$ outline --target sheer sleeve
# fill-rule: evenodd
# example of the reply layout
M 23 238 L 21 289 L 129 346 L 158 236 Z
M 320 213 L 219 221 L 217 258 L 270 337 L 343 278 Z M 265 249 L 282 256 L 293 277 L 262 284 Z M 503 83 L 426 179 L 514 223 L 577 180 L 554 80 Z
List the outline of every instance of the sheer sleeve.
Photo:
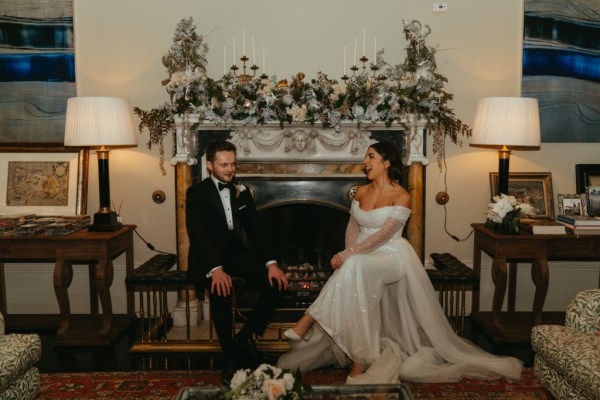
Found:
M 349 222 L 346 229 L 345 238 L 345 248 L 348 248 L 356 244 L 360 230 L 360 226 L 351 214 Z
M 346 242 L 347 246 L 345 250 L 339 253 L 342 258 L 342 263 L 351 255 L 371 252 L 387 242 L 405 225 L 406 219 L 401 212 L 394 212 L 386 219 L 381 228 L 357 244 L 356 241 L 359 227 L 357 222 L 352 217 L 348 226 L 346 234 Z M 348 248 L 349 229 L 356 230 L 354 238 L 354 244 L 351 243 Z M 350 223 L 357 225 L 351 228 Z

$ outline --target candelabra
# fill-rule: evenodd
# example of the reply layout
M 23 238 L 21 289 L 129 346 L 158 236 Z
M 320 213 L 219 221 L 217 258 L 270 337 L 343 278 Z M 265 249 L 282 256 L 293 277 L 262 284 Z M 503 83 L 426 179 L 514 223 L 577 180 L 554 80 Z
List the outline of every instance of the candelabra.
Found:
M 233 64 L 230 69 L 233 71 L 233 75 L 237 77 L 239 83 L 241 84 L 245 84 L 249 82 L 256 76 L 256 72 L 259 68 L 254 62 L 252 66 L 247 67 L 247 63 L 250 59 L 244 54 L 240 59 L 242 62 L 242 73 L 238 77 L 235 72 L 240 68 L 235 64 Z M 265 79 L 268 77 L 263 73 L 259 78 Z M 252 71 L 252 75 L 249 75 L 247 72 L 248 67 Z

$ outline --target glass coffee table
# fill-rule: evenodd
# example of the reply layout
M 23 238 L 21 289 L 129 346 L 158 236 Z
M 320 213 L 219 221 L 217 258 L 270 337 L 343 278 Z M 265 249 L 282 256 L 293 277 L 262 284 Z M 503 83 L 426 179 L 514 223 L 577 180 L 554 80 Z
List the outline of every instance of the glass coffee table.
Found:
M 310 391 L 305 391 L 302 393 L 303 399 L 325 400 L 344 399 L 409 400 L 413 400 L 413 397 L 408 387 L 402 384 L 360 385 L 353 385 L 343 384 L 341 385 L 314 385 Z M 206 387 L 199 386 L 195 387 L 186 387 L 181 389 L 175 400 L 192 400 L 219 399 L 218 395 L 227 391 L 228 387 Z

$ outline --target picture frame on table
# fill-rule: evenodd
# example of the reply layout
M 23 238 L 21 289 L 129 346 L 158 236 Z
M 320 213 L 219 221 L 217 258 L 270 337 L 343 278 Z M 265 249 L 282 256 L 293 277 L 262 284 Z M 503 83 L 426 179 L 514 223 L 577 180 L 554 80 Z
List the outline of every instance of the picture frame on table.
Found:
M 551 172 L 513 172 L 509 173 L 508 194 L 516 197 L 519 202 L 527 202 L 533 206 L 538 212 L 529 218 L 536 219 L 555 219 L 552 180 Z M 497 193 L 498 183 L 499 177 L 497 172 L 490 172 L 490 186 L 492 197 Z
M 48 215 L 82 215 L 87 213 L 87 198 L 89 154 L 87 149 L 60 147 L 31 147 L 9 148 L 0 146 L 0 208 L 5 215 L 25 214 Z
M 587 215 L 594 217 L 600 217 L 600 185 L 596 186 L 591 185 L 586 188 L 587 206 Z
M 578 194 L 586 193 L 586 187 L 591 186 L 600 186 L 600 164 L 576 164 L 575 168 L 576 170 L 576 190 Z
M 558 214 L 569 215 L 587 215 L 587 198 L 585 194 L 557 194 L 558 210 Z

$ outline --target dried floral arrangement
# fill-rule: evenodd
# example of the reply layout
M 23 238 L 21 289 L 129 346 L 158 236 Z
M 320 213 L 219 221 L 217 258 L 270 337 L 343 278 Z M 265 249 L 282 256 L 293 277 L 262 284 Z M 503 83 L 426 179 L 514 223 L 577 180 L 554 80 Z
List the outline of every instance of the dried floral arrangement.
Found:
M 433 151 L 439 162 L 443 156 L 447 137 L 455 144 L 460 144 L 460 136 L 470 136 L 472 130 L 456 116 L 448 104 L 454 97 L 443 90 L 447 79 L 437 71 L 435 48 L 427 45 L 425 40 L 432 30 L 426 24 L 424 33 L 419 21 L 403 21 L 404 37 L 408 41 L 404 63 L 393 66 L 385 62 L 382 49 L 377 54 L 376 65 L 381 73 L 376 79 L 365 70 L 349 78 L 346 82 L 333 79 L 320 72 L 309 82 L 305 82 L 303 73 L 297 73 L 288 85 L 287 79 L 278 81 L 276 75 L 267 79 L 255 78 L 242 83 L 230 72 L 218 80 L 206 76 L 206 56 L 208 49 L 203 36 L 197 34 L 191 17 L 178 22 L 171 47 L 161 59 L 170 76 L 162 82 L 169 94 L 170 102 L 148 111 L 135 107 L 134 112 L 140 117 L 139 130 L 148 129 L 150 136 L 146 146 L 158 145 L 161 157 L 160 166 L 164 175 L 164 136 L 175 133 L 174 115 L 198 114 L 205 121 L 230 128 L 235 124 L 254 125 L 278 122 L 282 128 L 287 123 L 300 123 L 319 124 L 323 127 L 339 130 L 343 121 L 353 121 L 357 123 L 383 123 L 387 126 L 405 121 L 408 115 L 416 115 L 426 120 L 426 129 L 433 138 Z

